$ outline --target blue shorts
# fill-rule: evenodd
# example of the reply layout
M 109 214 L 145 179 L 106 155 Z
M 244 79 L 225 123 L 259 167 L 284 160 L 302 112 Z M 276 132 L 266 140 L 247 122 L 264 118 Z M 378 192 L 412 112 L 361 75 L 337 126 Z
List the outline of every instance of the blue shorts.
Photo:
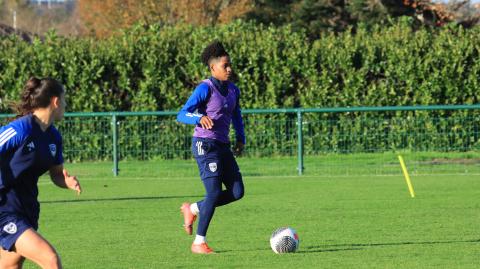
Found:
M 240 171 L 237 163 L 230 148 L 230 143 L 223 143 L 213 139 L 193 137 L 192 142 L 192 153 L 197 162 L 200 173 L 200 177 L 204 180 L 208 178 L 216 178 L 223 182 L 232 180 L 239 177 Z
M 30 228 L 36 230 L 36 227 L 33 227 L 27 219 L 14 213 L 0 212 L 0 245 L 4 250 L 11 251 L 16 242 L 20 235 Z

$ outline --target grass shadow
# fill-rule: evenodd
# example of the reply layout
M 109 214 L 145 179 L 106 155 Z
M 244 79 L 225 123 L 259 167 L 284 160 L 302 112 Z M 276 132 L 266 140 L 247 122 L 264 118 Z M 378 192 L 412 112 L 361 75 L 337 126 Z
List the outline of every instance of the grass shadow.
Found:
M 467 243 L 480 243 L 480 239 L 475 239 L 473 240 L 461 240 L 439 241 L 433 241 L 415 242 L 411 241 L 403 242 L 381 243 L 370 243 L 348 244 L 340 244 L 317 246 L 308 246 L 304 248 L 307 250 L 301 250 L 297 252 L 302 253 L 331 252 L 340 251 L 361 250 L 370 247 L 398 246 L 409 245 L 427 245 L 444 244 Z
M 78 198 L 80 199 L 72 200 L 60 200 L 40 201 L 41 204 L 68 203 L 75 203 L 90 202 L 111 201 L 123 201 L 144 200 L 157 200 L 168 199 L 189 198 L 201 198 L 204 196 L 193 195 L 195 196 L 158 196 L 136 197 L 129 197 L 107 198 L 85 199 Z
M 309 247 L 308 250 L 299 250 L 295 253 L 318 253 L 331 252 L 350 251 L 356 251 L 364 249 L 360 247 L 344 248 L 330 248 L 322 249 L 319 245 L 316 250 L 316 247 Z

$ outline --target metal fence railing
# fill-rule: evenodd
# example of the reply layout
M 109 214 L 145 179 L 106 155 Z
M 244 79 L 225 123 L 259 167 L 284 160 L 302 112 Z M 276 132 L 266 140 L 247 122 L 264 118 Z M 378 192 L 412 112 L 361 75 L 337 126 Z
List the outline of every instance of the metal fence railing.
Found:
M 242 111 L 247 139 L 246 157 L 259 158 L 263 157 L 296 158 L 295 164 L 298 174 L 302 174 L 306 167 L 310 172 L 315 170 L 329 174 L 386 174 L 399 173 L 399 167 L 396 155 L 403 154 L 414 172 L 423 173 L 438 171 L 453 173 L 480 173 L 476 167 L 480 160 L 476 153 L 480 148 L 480 105 L 456 105 L 452 106 L 365 107 L 290 109 L 255 109 Z M 191 158 L 190 150 L 193 127 L 176 123 L 176 112 L 111 112 L 89 113 L 66 113 L 65 120 L 57 124 L 64 138 L 64 154 L 67 160 L 113 160 L 113 173 L 117 176 L 119 160 L 186 159 Z M 0 115 L 0 122 L 2 126 L 11 115 Z

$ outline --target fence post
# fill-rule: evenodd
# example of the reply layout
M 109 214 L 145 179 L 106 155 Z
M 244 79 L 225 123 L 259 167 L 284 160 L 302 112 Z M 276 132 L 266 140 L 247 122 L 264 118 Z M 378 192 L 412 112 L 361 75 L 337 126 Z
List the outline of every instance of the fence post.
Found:
M 113 142 L 112 140 L 113 147 L 112 152 L 113 156 L 113 174 L 114 176 L 118 176 L 118 147 L 118 138 L 117 115 L 114 113 L 113 113 L 111 122 L 112 128 L 112 136 Z
M 304 168 L 303 163 L 303 138 L 302 111 L 301 109 L 297 109 L 297 131 L 298 143 L 297 141 L 298 149 L 298 168 L 297 166 L 298 171 L 298 175 L 302 175 L 303 173 Z

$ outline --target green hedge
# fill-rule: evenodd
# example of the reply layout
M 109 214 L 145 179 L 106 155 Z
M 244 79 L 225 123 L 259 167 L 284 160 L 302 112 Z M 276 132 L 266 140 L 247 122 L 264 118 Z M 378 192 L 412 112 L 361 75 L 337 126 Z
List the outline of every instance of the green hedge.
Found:
M 118 35 L 105 40 L 65 38 L 49 32 L 43 41 L 35 40 L 31 45 L 15 37 L 0 39 L 0 113 L 10 112 L 8 101 L 17 100 L 23 84 L 30 75 L 56 77 L 67 86 L 68 111 L 94 112 L 101 111 L 136 111 L 179 110 L 197 83 L 209 75 L 207 68 L 200 63 L 200 55 L 204 46 L 216 38 L 223 41 L 231 55 L 241 91 L 243 108 L 382 106 L 461 104 L 478 104 L 480 79 L 480 27 L 467 30 L 454 25 L 438 29 L 422 29 L 413 31 L 408 20 L 403 20 L 390 27 L 357 28 L 355 33 L 326 34 L 311 43 L 304 32 L 295 32 L 289 27 L 274 27 L 238 21 L 215 28 L 180 25 L 173 27 L 138 25 Z M 277 142 L 278 130 L 263 126 L 265 147 L 286 154 L 292 150 L 282 150 L 281 146 L 295 140 Z M 332 120 L 341 123 L 361 115 L 353 113 L 346 115 L 311 115 L 309 121 Z M 467 116 L 465 112 L 434 112 L 429 117 Z M 350 122 L 342 125 L 353 132 L 362 132 L 363 128 Z M 390 119 L 403 116 L 387 113 L 379 116 Z M 324 127 L 314 127 L 310 132 L 326 132 Z M 132 134 L 131 143 L 143 143 Z M 393 131 L 403 126 L 392 126 Z M 332 143 L 337 137 L 323 144 Z M 271 116 L 273 122 L 279 116 Z M 363 147 L 355 142 L 355 147 Z
M 452 104 L 467 104 L 478 103 L 480 78 L 480 27 L 468 30 L 455 26 L 432 30 L 425 29 L 414 31 L 405 21 L 388 28 L 377 27 L 368 31 L 361 27 L 356 32 L 326 35 L 312 43 L 307 40 L 304 32 L 294 32 L 288 27 L 270 27 L 249 23 L 237 22 L 216 28 L 196 28 L 189 26 L 163 27 L 156 25 L 145 27 L 139 25 L 121 34 L 106 40 L 84 39 L 67 39 L 50 32 L 42 43 L 37 39 L 32 45 L 13 37 L 0 39 L 0 85 L 1 97 L 0 112 L 9 112 L 5 100 L 16 100 L 23 83 L 30 75 L 51 76 L 59 79 L 68 87 L 69 111 L 130 111 L 175 110 L 179 108 L 198 82 L 208 76 L 208 71 L 200 62 L 199 56 L 203 47 L 214 39 L 223 40 L 230 54 L 238 77 L 238 85 L 242 91 L 242 104 L 245 108 L 315 107 Z
M 65 38 L 49 32 L 44 42 L 37 40 L 30 44 L 13 37 L 0 39 L 0 112 L 9 112 L 6 100 L 16 100 L 23 83 L 30 75 L 55 77 L 61 80 L 68 88 L 69 111 L 120 111 L 177 110 L 198 82 L 208 76 L 208 71 L 200 62 L 199 56 L 203 47 L 215 38 L 223 41 L 231 55 L 238 79 L 237 83 L 242 91 L 242 104 L 245 108 L 315 107 L 452 104 L 467 104 L 478 103 L 480 74 L 480 28 L 465 30 L 460 27 L 448 27 L 437 30 L 424 29 L 413 32 L 407 21 L 388 28 L 378 27 L 368 31 L 360 27 L 354 34 L 348 32 L 326 35 L 312 43 L 307 40 L 304 32 L 294 32 L 288 27 L 269 27 L 250 23 L 236 22 L 216 28 L 196 28 L 188 26 L 164 27 L 153 25 L 149 27 L 136 26 L 121 34 L 106 40 Z

